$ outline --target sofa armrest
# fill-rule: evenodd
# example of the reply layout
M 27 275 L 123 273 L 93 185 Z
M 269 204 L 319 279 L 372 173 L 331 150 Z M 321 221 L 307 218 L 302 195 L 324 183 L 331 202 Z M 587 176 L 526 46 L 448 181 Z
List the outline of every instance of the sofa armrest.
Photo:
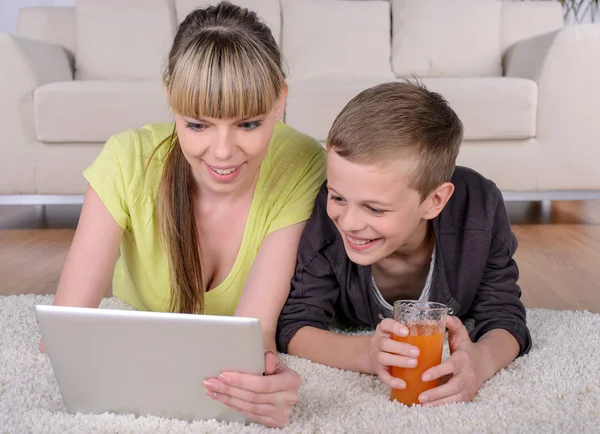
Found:
M 600 50 L 600 24 L 565 25 L 562 29 L 518 42 L 510 49 L 506 59 L 506 75 L 531 79 L 538 84 L 537 138 L 542 145 L 540 161 L 540 185 L 549 186 L 558 189 L 600 189 L 600 172 L 597 165 L 600 160 L 600 128 L 597 127 L 600 110 Z M 565 171 L 565 167 L 573 165 L 577 169 Z
M 7 84 L 12 88 L 26 88 L 30 91 L 43 84 L 60 81 L 72 81 L 74 72 L 70 64 L 67 51 L 61 46 L 28 39 L 1 32 L 0 37 L 0 56 L 9 67 L 0 69 L 0 85 L 4 89 Z
M 0 57 L 2 64 L 0 72 L 0 115 L 3 125 L 9 126 L 0 130 L 0 188 L 0 194 L 9 194 L 32 193 L 35 189 L 35 167 L 30 161 L 36 142 L 34 107 L 34 91 L 37 87 L 52 82 L 73 80 L 74 72 L 70 64 L 66 50 L 60 46 L 27 39 L 5 33 L 0 33 Z

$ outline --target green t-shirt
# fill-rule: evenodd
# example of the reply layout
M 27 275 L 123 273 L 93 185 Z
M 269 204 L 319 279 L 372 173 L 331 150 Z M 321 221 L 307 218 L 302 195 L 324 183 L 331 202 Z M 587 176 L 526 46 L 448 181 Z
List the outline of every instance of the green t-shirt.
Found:
M 140 310 L 167 311 L 170 303 L 170 269 L 167 254 L 161 246 L 156 220 L 157 198 L 164 159 L 168 146 L 161 146 L 150 162 L 149 159 L 156 147 L 173 133 L 174 124 L 147 125 L 137 130 L 128 130 L 113 136 L 107 141 L 98 157 L 84 172 L 85 177 L 116 221 L 124 230 L 119 257 L 113 275 L 113 294 Z M 231 271 L 222 283 L 205 294 L 205 314 L 218 315 L 233 315 L 252 264 L 265 236 L 274 231 L 307 220 L 311 214 L 317 193 L 326 176 L 325 151 L 317 141 L 282 123 L 277 123 L 265 159 L 261 165 L 239 252 Z

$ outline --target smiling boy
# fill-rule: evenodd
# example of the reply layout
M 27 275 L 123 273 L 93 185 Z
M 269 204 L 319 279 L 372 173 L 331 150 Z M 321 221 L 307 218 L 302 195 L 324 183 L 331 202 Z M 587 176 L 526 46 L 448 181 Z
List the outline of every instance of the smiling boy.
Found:
M 442 97 L 419 84 L 400 82 L 379 85 L 362 92 L 349 102 L 335 120 L 327 140 L 327 161 L 328 179 L 321 189 L 313 212 L 300 241 L 297 267 L 288 299 L 279 318 L 277 340 L 281 351 L 341 369 L 374 374 L 390 387 L 405 388 L 404 380 L 390 377 L 389 366 L 414 367 L 418 362 L 418 348 L 391 340 L 391 334 L 406 335 L 408 329 L 391 319 L 393 301 L 400 299 L 421 299 L 445 303 L 455 314 L 447 320 L 451 358 L 423 373 L 423 381 L 449 376 L 449 381 L 422 394 L 419 399 L 425 406 L 472 400 L 483 383 L 516 358 L 530 350 L 531 342 L 518 280 L 518 268 L 513 258 L 517 245 L 500 191 L 493 182 L 472 170 L 455 165 L 463 135 L 463 124 Z M 329 331 L 334 322 L 377 328 L 373 336 L 348 336 Z M 460 320 L 474 320 L 474 328 L 469 333 Z

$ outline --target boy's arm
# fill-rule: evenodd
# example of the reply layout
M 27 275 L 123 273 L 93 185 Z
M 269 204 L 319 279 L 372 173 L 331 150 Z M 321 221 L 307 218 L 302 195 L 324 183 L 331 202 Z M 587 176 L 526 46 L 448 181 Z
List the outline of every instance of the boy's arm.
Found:
M 301 239 L 296 272 L 292 280 L 292 288 L 278 320 L 277 343 L 280 351 L 329 366 L 352 371 L 379 375 L 381 379 L 389 385 L 396 380 L 392 379 L 383 365 L 387 363 L 403 367 L 406 361 L 405 352 L 411 348 L 402 346 L 399 351 L 395 351 L 393 346 L 386 350 L 399 355 L 383 355 L 383 361 L 378 358 L 381 343 L 385 347 L 384 339 L 393 333 L 402 334 L 402 330 L 393 327 L 402 327 L 390 319 L 382 321 L 373 336 L 353 336 L 335 333 L 329 330 L 335 315 L 335 306 L 340 294 L 340 286 L 330 263 L 321 251 L 314 252 L 309 249 L 305 236 Z M 380 363 L 372 362 L 378 359 Z
M 512 231 L 507 213 L 499 191 L 495 214 L 494 225 L 487 263 L 482 281 L 474 299 L 469 313 L 475 321 L 475 327 L 470 333 L 472 341 L 477 342 L 494 354 L 498 353 L 498 363 L 492 363 L 499 366 L 496 371 L 510 363 L 516 357 L 527 353 L 531 347 L 531 337 L 526 322 L 526 310 L 520 299 L 521 290 L 517 282 L 519 275 L 519 270 L 513 257 L 518 245 L 516 238 Z M 506 346 L 506 342 L 511 342 L 511 336 L 518 345 L 516 356 L 512 357 L 511 345 Z M 500 348 L 505 348 L 506 352 L 498 352 L 499 348 L 491 349 L 497 344 L 502 344 Z M 508 363 L 504 364 L 504 358 L 509 358 Z
M 335 366 L 336 353 L 343 344 L 343 349 L 347 351 L 348 337 L 329 331 L 335 316 L 335 307 L 340 291 L 340 287 L 331 265 L 321 252 L 311 249 L 311 243 L 308 238 L 312 236 L 309 225 L 303 234 L 298 251 L 298 261 L 295 274 L 292 279 L 291 290 L 279 317 L 277 333 L 277 344 L 280 351 L 321 363 Z
M 296 269 L 291 284 L 291 289 L 278 320 L 277 333 L 277 346 L 279 351 L 331 366 L 358 371 L 364 371 L 369 360 L 369 337 L 343 335 L 329 331 L 336 314 L 335 309 L 340 293 L 340 285 L 334 271 L 333 266 L 323 252 L 328 242 L 334 242 L 337 235 L 326 212 L 327 191 L 324 183 L 317 198 L 313 212 L 300 239 Z
M 341 369 L 364 373 L 375 374 L 374 370 L 370 362 L 369 354 L 370 336 L 355 336 L 343 335 L 333 332 L 312 327 L 302 327 L 290 341 L 288 348 L 289 354 L 308 359 L 314 362 Z

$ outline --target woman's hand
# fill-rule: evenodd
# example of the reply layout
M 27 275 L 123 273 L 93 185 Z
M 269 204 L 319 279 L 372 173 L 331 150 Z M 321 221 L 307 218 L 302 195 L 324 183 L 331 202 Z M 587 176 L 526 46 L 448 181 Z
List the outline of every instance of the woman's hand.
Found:
M 297 391 L 300 385 L 300 379 L 299 375 L 278 358 L 273 351 L 269 350 L 265 352 L 265 376 L 252 375 L 230 372 L 223 373 L 216 379 L 210 379 L 202 383 L 208 389 L 206 393 L 209 397 L 224 403 L 230 407 L 244 414 L 255 422 L 264 424 L 271 427 L 284 427 L 290 422 L 290 415 L 298 397 Z
M 476 395 L 483 383 L 482 374 L 484 367 L 483 356 L 479 347 L 471 341 L 467 330 L 458 317 L 451 316 L 447 320 L 447 327 L 449 331 L 448 341 L 451 355 L 446 361 L 424 372 L 422 377 L 422 381 L 429 381 L 448 376 L 452 376 L 446 383 L 422 393 L 419 397 L 419 401 L 426 406 L 436 406 L 454 402 L 471 401 Z
M 391 338 L 394 334 L 400 336 L 407 336 L 409 331 L 404 325 L 392 319 L 386 318 L 379 323 L 369 342 L 370 346 L 369 352 L 372 370 L 384 384 L 395 389 L 403 389 L 407 386 L 403 380 L 392 376 L 389 371 L 389 367 L 393 366 L 407 368 L 411 368 L 416 366 L 419 353 L 419 348 L 405 343 L 395 341 Z

